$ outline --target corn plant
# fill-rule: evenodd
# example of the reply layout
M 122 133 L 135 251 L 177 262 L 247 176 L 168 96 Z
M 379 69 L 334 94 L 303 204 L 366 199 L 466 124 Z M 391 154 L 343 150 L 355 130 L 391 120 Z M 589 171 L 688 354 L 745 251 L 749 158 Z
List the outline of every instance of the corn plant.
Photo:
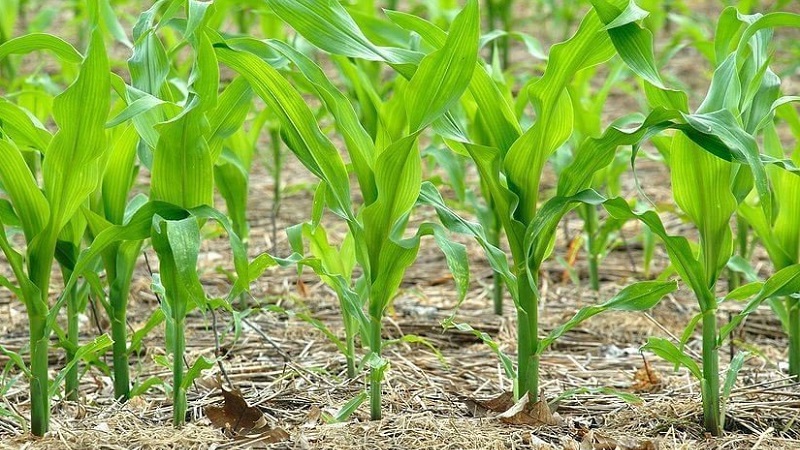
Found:
M 283 51 L 309 80 L 336 121 L 337 130 L 343 135 L 364 203 L 357 211 L 352 204 L 347 170 L 334 146 L 317 128 L 313 115 L 295 89 L 270 65 L 252 54 L 235 50 L 237 41 L 228 41 L 228 48 L 220 47 L 217 51 L 221 61 L 247 78 L 254 90 L 278 116 L 284 141 L 305 166 L 322 181 L 323 199 L 333 213 L 345 220 L 354 240 L 356 260 L 363 272 L 363 282 L 367 303 L 363 307 L 356 298 L 345 306 L 352 315 L 357 318 L 362 339 L 371 350 L 365 360 L 370 370 L 370 408 L 373 419 L 381 418 L 381 384 L 388 362 L 381 357 L 383 344 L 381 333 L 382 316 L 395 294 L 406 269 L 414 262 L 422 235 L 434 234 L 443 249 L 452 270 L 456 271 L 462 296 L 464 291 L 463 248 L 438 237 L 439 229 L 430 225 L 422 226 L 412 238 L 401 237 L 418 196 L 421 184 L 421 162 L 417 149 L 417 141 L 421 132 L 445 113 L 463 93 L 470 81 L 471 73 L 460 71 L 458 62 L 473 67 L 477 57 L 478 33 L 478 5 L 472 0 L 454 20 L 451 35 L 442 51 L 412 57 L 419 67 L 407 83 L 397 84 L 393 99 L 385 104 L 382 128 L 373 142 L 346 99 L 322 74 L 321 70 L 287 49 Z M 281 1 L 268 2 L 274 12 L 302 33 L 311 32 L 316 35 L 309 40 L 316 43 L 344 30 L 358 29 L 338 3 L 324 5 L 311 1 Z M 359 32 L 350 38 L 339 42 L 347 54 L 374 60 L 381 51 Z M 315 17 L 330 27 L 307 21 L 308 17 Z
M 652 52 L 643 49 L 652 48 L 652 35 L 632 21 L 609 29 L 609 35 L 626 63 L 644 79 L 649 101 L 666 112 L 676 106 L 669 127 L 681 130 L 673 137 L 670 154 L 675 200 L 697 227 L 700 235 L 700 252 L 696 257 L 686 238 L 669 236 L 654 212 L 636 213 L 624 202 L 617 199 L 606 202 L 605 207 L 612 216 L 625 219 L 638 218 L 663 240 L 675 268 L 696 295 L 701 311 L 686 331 L 689 335 L 698 322 L 702 322 L 702 368 L 672 343 L 661 338 L 650 338 L 645 347 L 676 364 L 686 366 L 701 382 L 705 428 L 712 434 L 719 435 L 725 421 L 720 398 L 735 380 L 736 366 L 731 367 L 725 386 L 721 388 L 718 351 L 732 326 L 752 311 L 758 303 L 785 292 L 795 292 L 800 266 L 791 266 L 778 272 L 764 284 L 742 313 L 730 324 L 719 330 L 716 314 L 720 300 L 713 293 L 721 270 L 732 255 L 732 234 L 729 222 L 739 203 L 754 186 L 762 201 L 761 206 L 766 217 L 772 217 L 774 207 L 764 164 L 772 161 L 760 156 L 754 135 L 760 124 L 771 116 L 779 82 L 766 65 L 766 49 L 770 35 L 768 28 L 796 20 L 792 15 L 742 16 L 731 8 L 722 14 L 717 33 L 718 65 L 706 98 L 694 114 L 685 113 L 685 97 L 663 86 L 655 68 Z M 595 1 L 594 6 L 607 24 L 617 20 L 623 12 L 607 2 Z M 787 162 L 780 162 L 781 167 L 788 167 Z
M 800 216 L 794 206 L 800 202 L 800 177 L 777 168 L 770 168 L 769 175 L 776 192 L 777 213 L 773 220 L 768 220 L 758 206 L 744 201 L 738 209 L 750 224 L 767 251 L 776 269 L 782 269 L 794 264 L 800 263 Z M 770 302 L 789 337 L 789 374 L 796 377 L 800 376 L 800 307 L 797 295 Z M 764 144 L 768 155 L 781 159 L 786 156 L 773 123 L 767 123 L 764 132 Z M 800 165 L 800 152 L 795 148 L 792 154 L 792 160 L 796 165 Z M 797 114 L 791 107 L 787 107 L 784 114 L 796 120 Z
M 487 241 L 481 227 L 462 221 L 440 201 L 428 185 L 423 187 L 423 201 L 432 205 L 443 215 L 442 220 L 454 230 L 474 234 L 487 251 L 494 269 L 503 276 L 517 308 L 519 324 L 516 394 L 521 397 L 527 393 L 534 402 L 538 395 L 538 363 L 542 349 L 538 344 L 538 291 L 535 287 L 539 267 L 548 252 L 549 240 L 533 252 L 533 237 L 544 233 L 526 233 L 536 227 L 545 227 L 554 231 L 558 221 L 552 214 L 537 216 L 539 179 L 546 160 L 570 135 L 572 128 L 572 113 L 566 88 L 569 83 L 571 74 L 609 59 L 614 53 L 614 49 L 597 16 L 592 13 L 585 20 L 575 37 L 553 49 L 550 58 L 552 64 L 543 78 L 525 89 L 526 94 L 535 99 L 539 118 L 533 127 L 523 133 L 510 104 L 481 66 L 475 68 L 468 90 L 477 107 L 479 120 L 486 121 L 485 131 L 492 133 L 482 140 L 492 145 L 480 145 L 472 143 L 456 121 L 434 123 L 434 130 L 473 159 L 497 209 L 511 248 L 513 263 L 511 271 L 503 255 Z M 307 39 L 324 50 L 348 56 L 383 61 L 393 66 L 402 75 L 407 71 L 406 64 L 413 64 L 412 58 L 391 48 L 377 47 L 361 36 L 357 28 L 341 21 L 332 21 L 321 32 L 287 11 L 283 13 L 273 6 L 276 11 Z M 444 50 L 453 37 L 432 24 L 414 16 L 390 11 L 389 18 L 400 26 L 421 36 L 437 53 Z M 620 143 L 616 134 L 600 142 L 612 150 Z
M 48 429 L 50 407 L 51 385 L 48 375 L 49 338 L 64 298 L 51 306 L 49 301 L 51 271 L 60 235 L 101 181 L 102 168 L 108 153 L 104 128 L 110 105 L 110 73 L 104 45 L 100 34 L 95 28 L 85 59 L 67 44 L 53 37 L 40 39 L 36 36 L 8 41 L 0 47 L 0 53 L 9 52 L 9 47 L 17 45 L 22 49 L 48 48 L 48 42 L 69 55 L 70 61 L 82 60 L 80 72 L 76 80 L 53 101 L 53 118 L 59 129 L 46 146 L 37 149 L 46 155 L 42 164 L 43 191 L 38 185 L 23 157 L 23 150 L 12 140 L 13 133 L 5 134 L 0 144 L 4 163 L 0 169 L 3 187 L 20 221 L 26 243 L 25 254 L 13 248 L 3 232 L 0 236 L 0 245 L 13 270 L 17 286 L 5 279 L 3 285 L 11 288 L 25 304 L 30 325 L 30 368 L 29 373 L 31 396 L 31 432 L 42 436 Z M 77 355 L 73 353 L 70 367 L 77 363 Z M 37 129 L 33 123 L 22 123 L 29 129 Z M 34 135 L 46 136 L 38 130 Z M 19 145 L 29 144 L 23 139 Z

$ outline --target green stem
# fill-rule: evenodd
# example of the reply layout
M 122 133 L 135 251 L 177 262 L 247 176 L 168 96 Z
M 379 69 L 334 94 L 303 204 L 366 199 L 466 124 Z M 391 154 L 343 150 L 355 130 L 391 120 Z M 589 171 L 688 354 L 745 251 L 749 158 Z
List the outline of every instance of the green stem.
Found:
M 721 432 L 720 385 L 719 359 L 717 342 L 718 338 L 717 329 L 716 308 L 712 308 L 704 312 L 703 317 L 702 343 L 703 369 L 702 394 L 705 429 L 714 436 L 719 436 Z
M 347 374 L 348 378 L 353 379 L 356 375 L 355 352 L 355 337 L 357 326 L 343 304 L 344 303 L 340 303 L 340 307 L 342 312 L 345 331 L 346 354 Z
M 45 332 L 46 314 L 38 315 L 29 311 L 30 337 L 31 365 L 30 391 L 31 395 L 31 433 L 37 436 L 43 436 L 48 431 L 50 411 L 49 384 L 48 370 L 49 366 L 48 356 L 49 344 L 49 338 Z
M 173 424 L 175 428 L 180 427 L 185 424 L 186 413 L 188 407 L 187 403 L 186 392 L 183 386 L 184 367 L 185 339 L 184 330 L 185 322 L 185 318 L 176 318 L 174 322 L 174 328 L 173 333 L 174 339 L 173 374 Z
M 354 336 L 348 335 L 346 338 L 346 345 L 347 353 L 346 358 L 347 370 L 347 374 L 348 378 L 352 379 L 356 376 L 355 353 L 355 349 Z
M 495 4 L 493 0 L 486 0 L 487 19 L 489 28 L 490 30 L 494 30 L 497 20 L 497 13 Z M 490 61 L 493 61 L 496 46 L 494 44 L 490 46 Z
M 127 343 L 127 321 L 126 323 L 128 297 L 127 292 L 127 283 L 124 288 L 118 287 L 116 280 L 112 284 L 109 296 L 109 301 L 111 308 L 111 331 L 113 342 L 112 352 L 113 356 L 114 386 L 114 395 L 117 400 L 121 402 L 127 401 L 130 397 L 130 378 L 129 361 Z
M 516 397 L 520 398 L 528 393 L 530 401 L 534 402 L 538 401 L 539 367 L 539 356 L 537 351 L 539 342 L 538 333 L 538 294 L 531 286 L 527 277 L 527 273 L 524 269 L 518 271 L 517 277 L 518 293 L 518 365 L 516 389 Z
M 788 297 L 786 300 L 787 309 L 789 320 L 789 374 L 794 377 L 800 379 L 800 299 Z
M 587 236 L 587 247 L 590 283 L 592 290 L 599 291 L 599 256 L 596 250 L 596 243 L 598 224 L 598 215 L 595 205 L 583 205 L 585 216 L 585 232 Z
M 49 365 L 49 336 L 50 330 L 47 329 L 47 323 L 50 275 L 55 253 L 57 232 L 53 232 L 52 227 L 47 227 L 43 233 L 41 242 L 41 246 L 37 246 L 30 250 L 31 254 L 28 262 L 31 282 L 39 288 L 39 294 L 26 299 L 30 330 L 31 376 L 30 384 L 31 404 L 31 432 L 37 436 L 42 436 L 48 431 L 50 414 L 49 379 L 48 373 Z
M 381 404 L 382 388 L 383 368 L 375 367 L 370 368 L 370 414 L 372 420 L 380 420 L 382 417 Z M 381 317 L 372 316 L 370 323 L 370 345 L 372 354 L 380 359 L 381 353 L 382 342 L 381 329 Z
M 79 301 L 77 287 L 73 286 L 65 295 L 67 295 L 66 304 L 67 302 L 67 338 L 69 345 L 66 350 L 67 356 L 67 362 L 73 361 L 76 357 L 76 353 L 79 346 L 79 314 L 78 305 Z M 66 374 L 65 381 L 65 393 L 66 399 L 73 401 L 78 401 L 79 381 L 79 369 L 78 364 L 73 364 Z
M 492 296 L 494 309 L 494 313 L 499 316 L 503 316 L 503 299 L 504 293 L 502 276 L 496 272 L 493 272 L 492 279 Z M 494 223 L 488 227 L 489 232 L 487 238 L 488 242 L 492 245 L 498 248 L 500 247 L 500 237 L 502 230 L 502 224 L 497 216 L 495 218 Z M 494 215 L 494 209 L 492 209 L 493 213 Z
M 281 145 L 280 130 L 277 126 L 270 129 L 270 135 L 272 147 L 273 167 L 273 202 L 271 210 L 271 233 L 273 244 L 273 252 L 277 252 L 277 222 L 280 211 L 282 200 L 282 195 L 281 176 L 283 161 L 281 150 Z
M 749 225 L 745 219 L 741 215 L 737 214 L 736 217 L 737 228 L 736 233 L 737 254 L 743 258 L 747 259 L 748 255 L 748 243 Z M 728 269 L 728 284 L 729 292 L 737 288 L 741 285 L 741 273 Z
M 504 0 L 501 6 L 501 19 L 504 31 L 507 33 L 512 33 L 512 8 L 513 0 Z M 507 70 L 510 64 L 510 38 L 508 34 L 501 38 L 501 58 L 503 70 Z

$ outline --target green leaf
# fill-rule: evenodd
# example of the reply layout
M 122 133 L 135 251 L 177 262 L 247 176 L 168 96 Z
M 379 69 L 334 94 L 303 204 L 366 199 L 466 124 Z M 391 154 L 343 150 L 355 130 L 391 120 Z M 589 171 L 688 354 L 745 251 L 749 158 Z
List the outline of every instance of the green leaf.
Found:
M 58 373 L 49 387 L 49 395 L 52 397 L 57 395 L 61 388 L 61 384 L 69 371 L 77 364 L 82 361 L 96 359 L 98 355 L 106 351 L 112 346 L 113 342 L 107 334 L 103 334 L 92 341 L 79 347 L 74 356 Z
M 208 145 L 204 137 L 207 124 L 201 110 L 192 102 L 181 115 L 157 127 L 160 137 L 154 153 L 151 187 L 153 199 L 168 202 L 188 209 L 202 205 L 210 205 L 213 201 L 213 163 Z
M 205 301 L 205 296 L 197 272 L 197 263 L 200 244 L 200 235 L 199 226 L 195 217 L 190 217 L 180 220 L 166 220 L 158 215 L 154 215 L 152 242 L 159 259 L 159 274 L 166 294 L 161 307 L 169 307 L 167 316 L 175 320 L 182 320 L 192 306 L 203 305 Z
M 728 261 L 733 250 L 732 233 L 730 227 L 730 219 L 737 207 L 737 202 L 731 191 L 731 164 L 704 151 L 683 134 L 677 134 L 673 139 L 670 155 L 671 176 L 675 201 L 697 227 L 701 238 L 703 265 L 706 275 L 706 282 L 710 288 L 715 284 L 720 271 Z
M 695 361 L 679 349 L 670 341 L 660 338 L 650 337 L 647 343 L 641 348 L 651 351 L 660 357 L 676 365 L 686 367 L 697 380 L 703 380 L 702 371 Z
M 725 339 L 747 316 L 753 312 L 766 300 L 777 297 L 782 297 L 794 294 L 800 292 L 800 264 L 794 264 L 778 271 L 765 282 L 756 296 L 751 299 L 740 313 L 735 316 L 726 324 L 720 328 L 719 337 L 719 342 L 723 343 Z
M 32 375 L 24 360 L 20 354 L 16 352 L 7 349 L 0 344 L 0 353 L 8 357 L 11 362 L 22 371 L 25 376 L 30 378 Z
M 105 134 L 105 123 L 110 109 L 110 68 L 101 34 L 96 29 L 92 34 L 91 44 L 77 80 L 61 94 L 56 97 L 53 104 L 53 117 L 59 129 L 52 139 L 42 166 L 45 193 L 50 205 L 50 216 L 49 227 L 52 233 L 58 233 L 89 195 L 95 191 L 101 180 L 104 160 L 102 156 L 107 152 L 107 140 Z
M 316 119 L 304 100 L 294 88 L 274 69 L 254 55 L 235 51 L 218 46 L 217 51 L 220 60 L 246 78 L 255 92 L 277 116 L 281 124 L 281 135 L 289 147 L 308 169 L 327 184 L 334 201 L 334 212 L 345 218 L 352 216 L 351 207 L 349 179 L 344 163 L 335 147 L 316 125 Z
M 7 101 L 0 99 L 0 117 L 4 118 L 0 124 L 0 130 L 19 146 L 30 146 L 44 153 L 49 145 L 50 141 L 52 137 L 43 124 L 31 113 L 19 106 Z
M 62 61 L 73 63 L 80 63 L 83 59 L 82 55 L 70 44 L 62 39 L 51 34 L 37 33 L 31 33 L 7 41 L 0 45 L 0 60 L 5 59 L 8 55 L 15 54 L 27 54 L 32 52 L 45 50 L 51 52 Z
M 472 334 L 479 339 L 485 344 L 497 355 L 501 362 L 506 377 L 513 379 L 516 377 L 516 371 L 513 363 L 509 357 L 501 350 L 499 344 L 495 341 L 486 333 L 475 329 L 470 325 L 466 323 L 455 323 L 451 320 L 447 320 L 442 325 L 446 330 L 452 328 L 456 329 L 463 332 L 467 332 Z
M 356 58 L 378 61 L 385 60 L 382 50 L 367 39 L 347 12 L 337 0 L 266 0 L 269 7 L 282 19 L 293 27 L 301 35 L 317 47 L 330 53 Z
M 202 356 L 194 362 L 185 375 L 182 381 L 181 386 L 182 389 L 187 390 L 191 387 L 195 380 L 201 376 L 203 370 L 207 370 L 213 368 L 216 362 L 214 359 L 210 359 Z
M 463 10 L 456 16 L 444 45 L 439 49 L 424 58 L 409 83 L 406 93 L 406 106 L 410 130 L 415 131 L 423 129 L 451 108 L 459 99 L 470 83 L 472 72 L 463 69 L 474 66 L 477 61 L 479 30 L 479 10 L 477 0 L 469 0 Z
M 645 281 L 636 283 L 626 287 L 611 299 L 602 304 L 584 307 L 565 323 L 552 330 L 547 337 L 541 340 L 537 349 L 537 354 L 541 354 L 554 342 L 566 333 L 595 315 L 608 311 L 643 311 L 653 308 L 664 296 L 677 290 L 678 286 L 676 282 Z
M 362 404 L 370 397 L 366 391 L 363 391 L 344 404 L 337 412 L 334 416 L 327 417 L 325 422 L 332 423 L 341 423 L 347 421 L 350 417 L 358 408 Z
M 10 143 L 0 140 L 0 158 L 3 162 L 0 166 L 0 180 L 3 186 L 3 190 L 10 200 L 12 205 L 17 212 L 17 216 L 21 222 L 26 241 L 30 243 L 45 227 L 50 215 L 49 203 L 39 188 L 34 177 L 24 159 L 21 152 Z
M 737 377 L 742 368 L 748 353 L 744 352 L 738 352 L 731 362 L 727 371 L 725 381 L 723 385 L 721 398 L 723 402 L 727 402 L 730 398 L 731 392 L 736 382 Z

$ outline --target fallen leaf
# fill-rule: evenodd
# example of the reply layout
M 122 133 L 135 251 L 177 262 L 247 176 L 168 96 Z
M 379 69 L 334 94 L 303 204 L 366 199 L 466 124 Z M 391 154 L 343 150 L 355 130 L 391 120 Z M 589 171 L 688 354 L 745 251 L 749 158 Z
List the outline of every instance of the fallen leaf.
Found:
M 322 410 L 316 405 L 311 407 L 306 416 L 305 422 L 300 427 L 307 428 L 312 428 L 316 426 L 319 422 L 322 415 Z
M 504 392 L 497 396 L 488 400 L 480 400 L 471 398 L 466 396 L 462 399 L 472 417 L 479 418 L 483 418 L 488 416 L 492 413 L 501 413 L 510 409 L 514 404 L 513 393 L 509 392 Z
M 298 278 L 296 282 L 296 288 L 299 295 L 303 298 L 308 298 L 310 295 L 310 291 L 308 287 L 302 279 Z
M 615 438 L 599 432 L 596 430 L 590 430 L 581 441 L 580 450 L 657 450 L 657 446 L 650 440 L 639 441 L 634 439 L 625 437 Z
M 216 406 L 206 406 L 205 411 L 206 415 L 216 427 L 222 428 L 236 432 L 247 430 L 261 429 L 267 426 L 266 418 L 259 408 L 253 406 L 249 406 L 238 389 L 230 390 L 223 388 L 221 390 L 224 400 L 224 404 L 222 407 Z
M 534 403 L 530 402 L 527 392 L 516 404 L 506 411 L 496 416 L 500 420 L 505 423 L 516 425 L 529 425 L 536 426 L 540 425 L 553 426 L 559 426 L 564 424 L 563 420 L 557 414 L 553 414 L 544 398 Z

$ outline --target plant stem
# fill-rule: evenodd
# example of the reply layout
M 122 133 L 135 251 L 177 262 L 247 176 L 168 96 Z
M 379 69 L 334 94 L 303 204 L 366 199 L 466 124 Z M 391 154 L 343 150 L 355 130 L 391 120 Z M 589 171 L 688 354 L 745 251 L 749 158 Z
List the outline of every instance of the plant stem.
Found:
M 516 397 L 520 398 L 528 393 L 530 402 L 536 402 L 538 398 L 539 364 L 538 346 L 539 342 L 538 333 L 538 294 L 531 286 L 527 277 L 527 269 L 522 269 L 517 272 L 518 300 L 518 364 L 516 392 Z
M 703 312 L 702 348 L 703 352 L 703 367 L 702 394 L 705 429 L 714 436 L 719 436 L 721 432 L 720 385 L 719 360 L 717 340 L 718 339 L 717 330 L 716 307 Z
M 587 238 L 587 248 L 589 271 L 590 283 L 592 290 L 599 291 L 599 257 L 596 251 L 595 247 L 597 235 L 598 223 L 598 214 L 595 206 L 587 204 L 583 206 L 585 214 L 585 231 Z
M 749 225 L 746 221 L 743 216 L 737 213 L 736 218 L 737 227 L 736 234 L 737 254 L 743 258 L 747 259 L 748 249 L 748 241 Z M 741 285 L 741 274 L 733 270 L 728 269 L 728 289 L 731 291 L 737 288 Z
M 370 372 L 370 414 L 372 420 L 379 420 L 382 418 L 381 403 L 383 369 L 379 367 L 371 367 Z M 372 316 L 370 323 L 370 341 L 371 351 L 375 357 L 380 358 L 381 354 L 382 341 L 381 330 L 381 317 Z
M 78 338 L 79 332 L 79 314 L 78 305 L 79 301 L 77 287 L 73 286 L 69 291 L 65 293 L 67 306 L 67 338 L 69 345 L 66 350 L 68 363 L 72 361 L 76 358 L 76 353 L 79 346 L 79 342 Z M 74 364 L 68 371 L 65 378 L 65 393 L 66 399 L 73 401 L 78 401 L 79 379 L 79 369 L 78 364 Z M 69 280 L 69 275 L 64 277 Z
M 49 339 L 45 332 L 46 314 L 38 314 L 29 310 L 31 365 L 30 391 L 31 395 L 31 433 L 36 436 L 44 436 L 49 427 L 50 406 L 49 389 L 48 362 Z
M 345 312 L 344 306 L 342 306 L 344 326 L 345 328 L 346 354 L 347 374 L 348 378 L 353 379 L 356 375 L 355 352 L 355 334 L 356 326 L 349 314 Z
M 788 297 L 786 303 L 789 320 L 789 374 L 794 377 L 800 379 L 800 299 Z
M 504 293 L 503 288 L 503 281 L 501 276 L 497 272 L 493 272 L 492 280 L 493 284 L 492 289 L 492 296 L 494 309 L 494 313 L 499 316 L 503 316 L 503 297 Z M 495 215 L 494 222 L 488 228 L 487 239 L 490 244 L 498 248 L 500 247 L 500 237 L 502 230 L 502 224 L 496 214 L 494 208 L 492 208 L 492 214 Z
M 355 351 L 354 336 L 348 335 L 346 338 L 346 345 L 347 353 L 346 357 L 347 371 L 347 375 L 350 379 L 354 378 L 356 374 L 355 357 Z
M 486 0 L 487 19 L 489 28 L 491 30 L 493 30 L 497 21 L 497 13 L 495 4 L 493 0 Z M 494 60 L 494 55 L 496 47 L 494 44 L 490 46 L 490 61 Z
M 184 368 L 185 338 L 184 332 L 185 318 L 176 318 L 174 322 L 174 328 L 173 332 L 174 340 L 173 371 L 173 424 L 175 428 L 180 427 L 185 423 L 187 408 L 187 403 L 186 392 L 182 385 L 183 384 Z
M 127 295 L 128 283 L 124 283 L 124 287 L 118 285 L 118 280 L 113 280 L 109 295 L 109 301 L 111 308 L 111 331 L 113 342 L 112 352 L 113 356 L 114 386 L 114 395 L 117 400 L 121 402 L 127 401 L 130 397 L 130 384 L 129 363 L 127 343 L 127 325 L 126 321 L 128 296 Z
M 271 212 L 272 249 L 273 253 L 277 253 L 277 222 L 280 211 L 282 200 L 282 195 L 281 176 L 283 161 L 281 150 L 280 128 L 273 126 L 270 130 L 270 135 L 272 147 L 273 167 L 273 202 Z
M 501 4 L 501 19 L 504 31 L 507 33 L 512 33 L 512 8 L 513 0 L 504 0 Z M 507 70 L 510 64 L 510 38 L 508 34 L 501 38 L 501 58 L 503 70 Z
M 39 294 L 26 299 L 30 330 L 31 378 L 30 384 L 31 406 L 31 432 L 37 436 L 43 436 L 48 430 L 49 426 L 50 408 L 49 377 L 48 373 L 49 365 L 49 337 L 50 331 L 47 326 L 49 287 L 52 265 L 54 258 L 58 233 L 53 231 L 53 227 L 47 227 L 44 232 L 41 246 L 32 249 L 28 263 L 31 282 L 39 288 Z

